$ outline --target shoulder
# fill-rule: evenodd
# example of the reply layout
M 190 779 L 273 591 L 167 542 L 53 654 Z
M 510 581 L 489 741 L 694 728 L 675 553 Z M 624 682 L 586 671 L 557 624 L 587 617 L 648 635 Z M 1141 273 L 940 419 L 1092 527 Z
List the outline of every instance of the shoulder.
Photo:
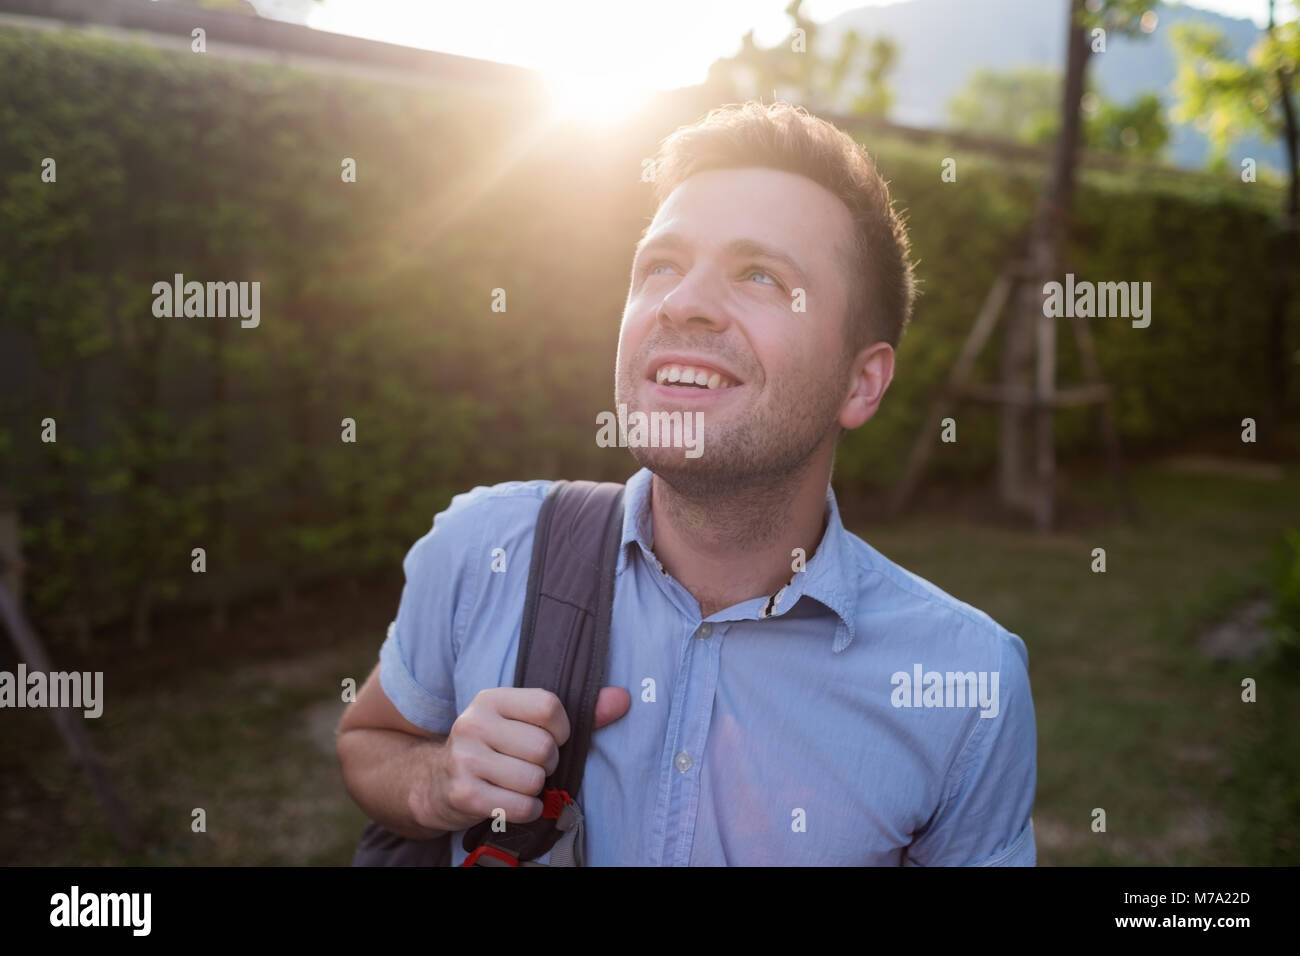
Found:
M 877 635 L 887 633 L 917 651 L 929 650 L 938 658 L 960 657 L 973 664 L 977 659 L 986 662 L 991 669 L 1010 668 L 1025 671 L 1029 662 L 1024 641 L 980 609 L 954 596 L 933 583 L 889 559 L 857 535 L 846 533 L 858 582 L 858 622 Z
M 531 534 L 543 500 L 554 481 L 539 479 L 477 486 L 452 498 L 447 508 L 435 516 L 430 530 L 414 544 L 407 556 L 405 566 L 408 577 L 432 557 L 458 555 L 463 558 L 481 547 L 504 547 L 524 533 Z
M 468 491 L 455 495 L 443 515 L 453 515 L 491 520 L 509 516 L 514 513 L 526 513 L 531 509 L 534 513 L 540 508 L 540 504 L 554 482 L 548 478 L 523 481 L 510 481 L 492 485 L 479 485 Z
M 536 521 L 543 500 L 553 481 L 531 480 L 480 486 L 454 496 L 446 509 L 436 515 L 431 528 L 411 546 L 403 562 L 406 584 L 399 613 L 399 639 L 404 621 L 412 634 L 427 631 L 426 622 L 437 621 L 444 629 L 450 621 L 450 646 L 459 652 L 476 611 L 504 597 L 501 589 L 521 588 L 526 576 L 493 572 L 529 566 Z M 417 639 L 408 635 L 404 640 L 413 644 Z

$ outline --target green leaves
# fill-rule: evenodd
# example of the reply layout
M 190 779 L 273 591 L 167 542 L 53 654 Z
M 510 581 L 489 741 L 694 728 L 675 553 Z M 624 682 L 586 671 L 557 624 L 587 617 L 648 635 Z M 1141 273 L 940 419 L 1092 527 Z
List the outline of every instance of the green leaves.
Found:
M 1193 122 L 1209 139 L 1212 149 L 1211 164 L 1217 168 L 1225 167 L 1228 149 L 1235 140 L 1252 133 L 1270 141 L 1283 133 L 1279 69 L 1290 74 L 1293 100 L 1296 73 L 1300 68 L 1300 23 L 1294 20 L 1276 26 L 1271 36 L 1265 34 L 1250 50 L 1245 62 L 1231 56 L 1223 34 L 1203 24 L 1178 24 L 1171 36 L 1179 63 L 1175 84 L 1177 101 L 1171 113 L 1178 122 Z
M 36 616 L 122 615 L 145 589 L 186 599 L 374 567 L 392 568 L 453 494 L 494 481 L 549 476 L 626 477 L 635 463 L 595 448 L 593 416 L 611 403 L 614 354 L 632 247 L 648 212 L 639 164 L 666 130 L 696 117 L 682 113 L 613 141 L 545 132 L 525 110 L 431 92 L 151 50 L 89 36 L 0 31 L 0 349 L 14 348 L 24 373 L 0 390 L 0 462 L 21 501 Z M 1244 193 L 1208 179 L 1159 180 L 1084 170 L 1073 271 L 1084 279 L 1153 279 L 1156 299 L 1150 335 L 1121 324 L 1095 325 L 1103 367 L 1121 390 L 1120 423 L 1127 440 L 1176 440 L 1259 404 L 1267 261 L 1265 185 Z M 867 139 L 907 218 L 925 292 L 900 350 L 898 375 L 876 419 L 844 441 L 836 477 L 854 486 L 890 483 L 989 285 L 1032 212 L 1040 169 L 955 147 L 911 145 Z M 260 281 L 262 320 L 255 330 L 210 318 L 153 318 L 151 285 L 178 272 L 197 281 Z M 992 455 L 993 417 L 974 412 L 941 467 L 962 475 L 987 467 Z M 1088 448 L 1089 432 L 1063 424 L 1066 450 Z M 959 159 L 957 182 L 941 183 L 938 163 L 949 154 Z M 38 441 L 43 417 L 58 419 L 58 444 Z M 58 183 L 39 182 L 40 160 L 58 159 Z M 190 548 L 206 548 L 207 574 L 191 575 Z M 341 157 L 357 158 L 357 182 L 340 181 Z M 491 289 L 508 290 L 508 312 L 491 312 Z M 356 443 L 340 441 L 342 418 L 356 419 Z

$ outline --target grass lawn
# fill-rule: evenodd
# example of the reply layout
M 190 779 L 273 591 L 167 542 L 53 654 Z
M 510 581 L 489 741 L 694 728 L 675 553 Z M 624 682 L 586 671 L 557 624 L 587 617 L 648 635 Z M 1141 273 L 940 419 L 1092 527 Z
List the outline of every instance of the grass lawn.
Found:
M 945 514 L 916 517 L 892 526 L 850 525 L 890 558 L 989 613 L 1027 642 L 1038 726 L 1039 774 L 1035 820 L 1040 864 L 1300 864 L 1300 751 L 1293 738 L 1300 721 L 1300 674 L 1268 655 L 1243 663 L 1213 662 L 1196 649 L 1197 634 L 1269 586 L 1283 527 L 1300 526 L 1300 474 L 1274 480 L 1177 473 L 1152 466 L 1134 476 L 1144 518 L 1139 526 L 1094 521 L 1045 537 Z M 386 581 L 355 595 L 327 588 L 294 612 L 252 606 L 235 614 L 225 635 L 209 634 L 206 619 L 192 616 L 160 621 L 154 646 L 138 653 L 120 635 L 108 635 L 87 653 L 55 648 L 55 668 L 106 670 L 104 717 L 86 722 L 111 778 L 151 841 L 149 852 L 130 857 L 117 849 L 45 713 L 7 710 L 0 748 L 0 864 L 346 864 L 365 820 L 341 788 L 331 735 L 341 709 L 340 682 L 368 674 L 400 593 L 400 582 Z M 1104 503 L 1109 490 L 1101 478 L 1070 492 L 1084 514 Z M 1105 548 L 1107 573 L 1092 573 L 1092 549 Z M 1245 676 L 1256 680 L 1258 702 L 1240 700 Z M 1092 832 L 1093 808 L 1106 810 L 1106 832 Z M 206 833 L 190 829 L 195 807 L 206 812 Z
M 1300 722 L 1300 678 L 1281 662 L 1215 663 L 1197 651 L 1195 637 L 1206 625 L 1270 586 L 1282 528 L 1300 524 L 1300 479 L 1293 473 L 1279 481 L 1178 474 L 1147 468 L 1135 476 L 1142 517 L 1139 526 L 1109 523 L 1045 537 L 926 517 L 869 534 L 870 542 L 889 557 L 985 611 L 1026 641 L 1038 729 L 1039 779 L 1034 817 L 1040 865 L 1245 864 L 1300 862 L 1300 763 L 1293 735 Z M 1257 703 L 1243 703 L 1241 682 L 1247 676 L 1256 680 Z M 1092 550 L 1105 548 L 1106 573 L 1092 572 Z M 1103 499 L 1111 493 L 1102 476 L 1085 497 Z M 1092 831 L 1094 808 L 1106 810 L 1106 832 Z

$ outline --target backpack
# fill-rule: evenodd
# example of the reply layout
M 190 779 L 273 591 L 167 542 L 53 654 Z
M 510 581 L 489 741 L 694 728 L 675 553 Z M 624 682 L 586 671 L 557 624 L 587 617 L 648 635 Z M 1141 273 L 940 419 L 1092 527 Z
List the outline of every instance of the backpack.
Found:
M 504 832 L 492 832 L 492 820 L 485 820 L 466 831 L 463 844 L 469 855 L 462 865 L 496 866 L 547 865 L 529 862 L 551 850 L 551 866 L 581 866 L 583 819 L 575 800 L 579 792 L 593 730 L 596 698 L 604 680 L 613 604 L 614 574 L 621 540 L 623 484 L 583 481 L 556 481 L 545 496 L 538 516 L 521 627 L 514 686 L 547 688 L 562 699 L 572 732 L 560 751 L 556 770 L 546 781 L 541 795 L 544 809 L 540 818 L 529 823 L 508 823 Z M 451 834 L 424 841 L 403 838 L 372 821 L 364 830 L 352 866 L 450 866 Z

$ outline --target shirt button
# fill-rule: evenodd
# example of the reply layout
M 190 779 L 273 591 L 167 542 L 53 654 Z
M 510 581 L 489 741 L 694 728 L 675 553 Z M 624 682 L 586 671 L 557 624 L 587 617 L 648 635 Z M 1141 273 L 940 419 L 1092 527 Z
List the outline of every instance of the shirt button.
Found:
M 680 772 L 685 773 L 690 769 L 693 763 L 692 759 L 689 754 L 683 751 L 676 756 L 675 761 L 675 765 Z
M 697 636 L 702 639 L 706 639 L 711 636 L 712 626 L 710 622 L 704 622 L 697 628 Z

